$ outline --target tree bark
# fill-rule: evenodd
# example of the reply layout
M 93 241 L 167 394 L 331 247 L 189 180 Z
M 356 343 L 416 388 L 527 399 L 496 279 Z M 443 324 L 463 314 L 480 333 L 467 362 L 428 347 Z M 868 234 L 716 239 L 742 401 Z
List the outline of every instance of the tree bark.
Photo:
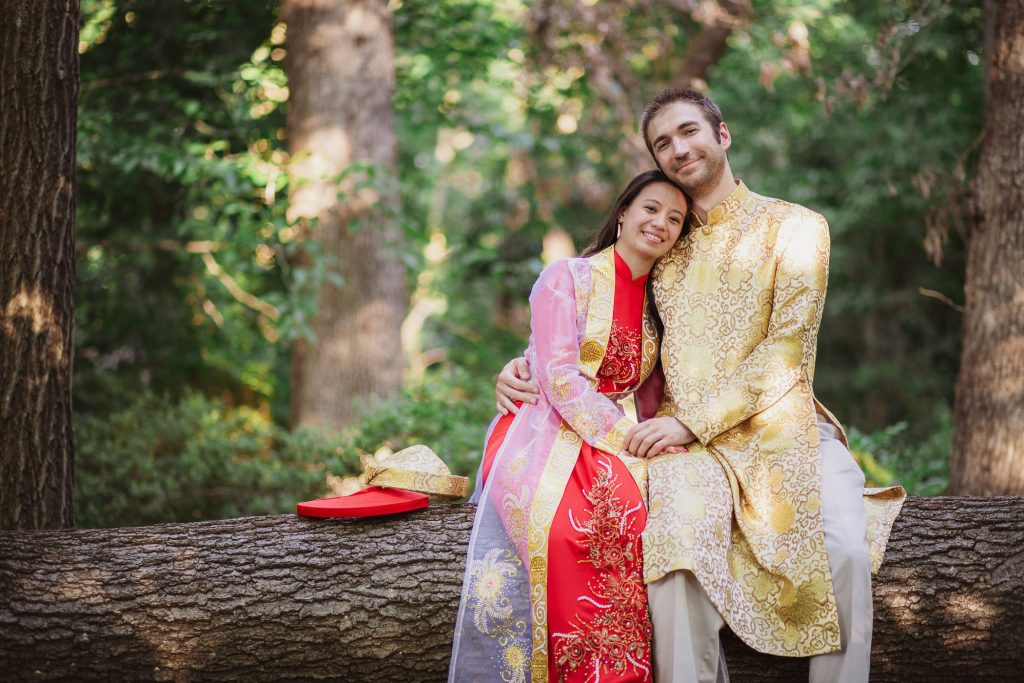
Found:
M 752 10 L 750 0 L 723 0 L 716 3 L 701 2 L 692 13 L 704 26 L 703 30 L 691 39 L 684 60 L 671 78 L 671 86 L 702 90 L 706 88 L 705 77 L 708 71 L 723 55 L 727 46 L 727 40 L 734 28 L 748 21 Z
M 979 216 L 968 239 L 965 284 L 966 303 L 963 346 L 955 400 L 955 430 L 951 460 L 950 492 L 959 495 L 1024 495 L 1024 120 L 1019 113 L 1024 107 L 1024 0 L 1010 0 L 998 3 L 985 3 L 992 34 L 988 58 L 988 101 L 984 141 L 974 188 Z
M 331 268 L 338 269 L 346 282 L 340 288 L 326 282 L 321 289 L 312 328 L 317 338 L 296 343 L 293 359 L 292 424 L 336 431 L 353 421 L 359 407 L 371 397 L 392 397 L 400 387 L 403 367 L 399 333 L 405 306 L 404 268 L 400 260 L 401 232 L 397 218 L 396 149 L 392 102 L 394 77 L 391 17 L 385 0 L 282 0 L 282 16 L 288 28 L 286 65 L 290 93 L 287 123 L 293 170 L 292 216 L 316 219 L 313 236 Z M 339 185 L 337 177 L 359 161 L 372 165 L 372 188 L 356 187 L 363 174 L 353 172 Z
M 179 680 L 268 681 L 323 679 L 347 681 L 440 681 L 445 679 L 474 506 L 443 506 L 395 517 L 327 521 L 281 516 L 124 529 L 0 533 L 0 669 L 8 680 Z M 1024 665 L 1024 498 L 911 498 L 896 523 L 882 570 L 876 578 L 873 682 L 1015 681 Z M 807 661 L 757 655 L 729 635 L 724 644 L 733 681 L 787 682 L 806 680 Z
M 74 457 L 71 394 L 73 349 L 76 131 L 79 65 L 78 51 L 79 9 L 78 0 L 4 0 L 0 5 L 0 195 L 0 529 L 43 529 L 73 526 L 73 495 Z

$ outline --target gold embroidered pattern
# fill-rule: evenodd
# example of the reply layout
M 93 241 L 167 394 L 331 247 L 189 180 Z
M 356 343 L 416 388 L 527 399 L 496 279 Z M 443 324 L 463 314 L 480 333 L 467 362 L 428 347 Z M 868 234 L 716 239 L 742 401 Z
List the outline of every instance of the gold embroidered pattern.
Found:
M 430 494 L 434 500 L 455 500 L 467 495 L 468 481 L 466 477 L 451 475 L 446 464 L 428 446 L 416 445 L 404 449 L 387 457 L 381 463 L 367 466 L 365 473 L 365 481 L 368 486 L 376 486 L 398 488 Z
M 580 357 L 581 363 L 589 365 L 599 362 L 604 355 L 604 351 L 600 343 L 594 340 L 588 340 L 581 346 Z
M 882 563 L 886 547 L 892 527 L 906 497 L 906 492 L 902 487 L 895 486 L 880 488 L 865 488 L 865 506 L 867 517 L 867 536 L 872 573 L 877 573 Z
M 591 397 L 574 394 L 573 384 L 563 377 L 551 377 L 541 373 L 540 380 L 546 393 L 551 397 L 563 419 L 547 460 L 531 505 L 527 529 L 532 631 L 531 682 L 548 683 L 547 577 L 548 563 L 547 550 L 551 524 L 579 453 L 582 439 L 611 454 L 620 453 L 626 433 L 634 423 L 624 416 L 609 427 L 595 414 Z M 609 248 L 584 260 L 573 259 L 568 262 L 575 288 L 577 325 L 584 324 L 578 365 L 580 374 L 588 379 L 590 388 L 596 392 L 598 386 L 597 371 L 603 360 L 611 331 L 614 300 L 615 266 L 613 248 Z M 645 308 L 640 383 L 653 369 L 657 353 L 657 338 L 653 323 L 647 317 Z
M 449 501 L 456 500 L 466 496 L 468 491 L 468 478 L 451 475 L 436 475 L 428 473 L 403 470 L 382 466 L 371 466 L 366 468 L 366 481 L 368 486 L 377 486 L 393 488 L 397 488 L 429 494 L 438 500 Z
M 547 551 L 551 524 L 580 450 L 580 439 L 563 420 L 531 505 L 528 537 L 532 634 L 531 680 L 536 683 L 546 683 L 548 679 L 547 577 L 548 557 Z
M 664 401 L 657 414 L 675 416 L 699 438 L 688 454 L 658 457 L 649 467 L 650 514 L 644 536 L 645 574 L 648 583 L 675 569 L 693 570 L 733 631 L 755 649 L 776 655 L 805 656 L 831 651 L 839 647 L 839 631 L 821 517 L 820 451 L 812 386 L 817 332 L 825 296 L 829 247 L 827 224 L 821 216 L 799 206 L 753 194 L 742 183 L 725 202 L 709 212 L 708 222 L 680 240 L 652 272 L 655 301 L 665 325 L 661 358 L 666 380 Z M 876 507 L 868 506 L 870 530 L 877 518 L 886 531 L 871 536 L 873 560 L 903 497 L 897 492 Z
M 624 441 L 626 436 L 629 431 L 635 424 L 630 418 L 622 417 L 612 428 L 596 442 L 596 447 L 601 450 L 611 454 L 623 454 Z
M 526 636 L 527 624 L 521 620 L 515 620 L 512 602 L 509 595 L 511 581 L 521 572 L 522 564 L 518 557 L 506 550 L 494 548 L 483 559 L 474 562 L 471 567 L 467 609 L 472 610 L 474 626 L 483 634 L 497 639 L 501 656 L 498 663 L 501 679 L 507 683 L 525 683 L 527 672 L 529 641 Z
M 590 272 L 590 287 L 586 317 L 585 340 L 581 346 L 580 373 L 593 380 L 596 376 L 607 349 L 611 328 L 614 300 L 615 276 L 615 266 L 613 246 L 608 248 L 586 259 Z
M 641 363 L 642 341 L 640 331 L 623 328 L 613 321 L 607 349 L 602 363 L 598 371 L 598 376 L 622 385 L 631 385 L 641 373 Z
M 644 458 L 639 458 L 628 455 L 618 455 L 618 458 L 625 463 L 630 474 L 641 493 L 642 497 L 646 504 L 648 500 L 648 460 Z
M 510 542 L 525 556 L 525 545 L 527 536 L 528 522 L 524 504 L 527 494 L 526 488 L 522 487 L 518 495 L 508 492 L 503 495 L 502 502 L 503 519 Z
M 640 385 L 651 373 L 657 361 L 659 349 L 659 336 L 653 320 L 648 313 L 648 301 L 645 293 L 643 308 L 643 319 L 642 323 L 643 337 L 641 347 L 641 371 L 636 383 L 631 387 L 630 391 L 635 391 Z
M 629 668 L 644 680 L 650 680 L 650 643 L 653 629 L 648 616 L 646 590 L 640 572 L 642 559 L 638 536 L 630 518 L 639 508 L 630 509 L 615 495 L 619 485 L 610 464 L 599 460 L 602 471 L 593 485 L 584 495 L 593 506 L 588 520 L 570 515 L 570 522 L 583 536 L 589 557 L 582 561 L 592 565 L 599 571 L 598 578 L 588 583 L 590 594 L 580 599 L 600 608 L 592 622 L 584 622 L 578 615 L 573 619 L 570 633 L 552 633 L 557 665 L 563 670 L 593 672 L 595 682 L 604 671 L 623 675 Z

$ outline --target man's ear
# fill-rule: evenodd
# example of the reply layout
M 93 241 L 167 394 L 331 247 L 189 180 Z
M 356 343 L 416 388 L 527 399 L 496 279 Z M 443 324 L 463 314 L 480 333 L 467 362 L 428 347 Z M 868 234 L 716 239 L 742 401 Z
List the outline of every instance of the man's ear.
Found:
M 721 122 L 719 128 L 719 133 L 722 146 L 724 150 L 728 150 L 731 145 L 731 135 L 728 128 L 727 124 L 725 122 Z

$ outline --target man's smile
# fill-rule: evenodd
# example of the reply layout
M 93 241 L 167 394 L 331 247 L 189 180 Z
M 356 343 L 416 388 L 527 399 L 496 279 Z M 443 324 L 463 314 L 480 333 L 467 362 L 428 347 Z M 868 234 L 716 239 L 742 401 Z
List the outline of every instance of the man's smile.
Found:
M 684 161 L 681 163 L 675 166 L 675 171 L 678 172 L 687 169 L 691 167 L 698 162 L 704 157 L 699 156 L 688 161 Z

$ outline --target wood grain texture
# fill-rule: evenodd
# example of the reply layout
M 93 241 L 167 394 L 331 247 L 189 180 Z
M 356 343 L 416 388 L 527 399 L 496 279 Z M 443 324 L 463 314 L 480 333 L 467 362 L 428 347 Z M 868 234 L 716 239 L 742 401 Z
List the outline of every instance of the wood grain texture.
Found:
M 469 505 L 439 506 L 402 516 L 363 520 L 307 520 L 288 515 L 122 529 L 51 532 L 0 532 L 0 678 L 6 681 L 169 680 L 265 681 L 316 680 L 403 682 L 445 680 L 473 510 Z M 876 583 L 873 681 L 1014 681 L 1024 670 L 1024 498 L 911 498 L 897 522 L 887 556 Z M 806 681 L 807 662 L 757 655 L 726 634 L 725 646 L 733 682 Z

